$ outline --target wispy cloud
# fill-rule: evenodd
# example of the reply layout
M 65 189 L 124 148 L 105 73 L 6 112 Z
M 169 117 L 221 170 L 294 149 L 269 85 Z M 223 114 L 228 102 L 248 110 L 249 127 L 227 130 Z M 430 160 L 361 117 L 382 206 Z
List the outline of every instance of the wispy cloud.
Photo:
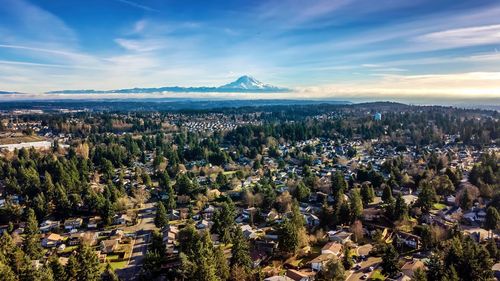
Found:
M 417 42 L 435 45 L 445 48 L 466 47 L 468 46 L 481 45 L 500 43 L 500 25 L 488 25 L 484 26 L 478 26 L 440 31 L 422 35 L 417 37 L 415 40 Z
M 115 0 L 115 1 L 123 3 L 132 7 L 140 9 L 145 11 L 152 12 L 159 12 L 159 10 L 152 8 L 152 7 L 141 4 L 138 3 L 133 1 L 127 0 Z

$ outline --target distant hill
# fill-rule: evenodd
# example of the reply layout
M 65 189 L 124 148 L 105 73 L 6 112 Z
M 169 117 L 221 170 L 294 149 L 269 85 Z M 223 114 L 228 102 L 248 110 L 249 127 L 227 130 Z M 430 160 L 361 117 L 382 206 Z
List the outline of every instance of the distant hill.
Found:
M 260 92 L 265 93 L 290 92 L 290 89 L 275 86 L 263 83 L 250 76 L 245 75 L 232 82 L 222 86 L 216 87 L 185 87 L 171 86 L 155 88 L 134 88 L 110 90 L 95 90 L 91 89 L 75 90 L 71 90 L 51 91 L 46 93 L 51 94 L 91 94 L 114 93 L 128 94 L 137 93 L 150 93 L 173 92 L 180 92 L 184 93 L 191 92 L 203 93 L 218 92 L 231 92 L 254 93 L 258 93 Z

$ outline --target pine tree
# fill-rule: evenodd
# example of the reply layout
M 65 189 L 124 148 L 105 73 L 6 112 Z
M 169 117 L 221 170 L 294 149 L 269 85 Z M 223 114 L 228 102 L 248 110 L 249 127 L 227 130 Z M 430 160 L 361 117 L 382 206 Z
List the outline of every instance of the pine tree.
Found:
M 58 260 L 58 259 L 57 255 L 54 255 L 50 257 L 49 262 L 48 264 L 51 269 L 53 274 L 54 280 L 66 280 L 66 273 L 64 267 Z
M 418 196 L 418 203 L 421 208 L 422 206 L 422 208 L 424 212 L 428 212 L 432 209 L 433 205 L 433 204 L 437 202 L 436 198 L 437 198 L 436 192 L 433 186 L 428 182 L 423 182 L 421 191 L 420 192 Z
M 251 269 L 251 260 L 249 250 L 249 246 L 243 235 L 242 231 L 240 227 L 235 227 L 233 235 L 233 245 L 231 250 L 232 254 L 231 261 L 231 266 L 240 266 L 247 270 Z
M 77 261 L 79 266 L 78 275 L 78 281 L 96 281 L 100 279 L 100 271 L 98 258 L 96 254 L 92 248 L 84 243 L 82 243 L 78 250 Z
M 373 188 L 371 184 L 363 184 L 361 188 L 361 194 L 364 206 L 368 206 L 369 204 L 373 202 L 374 198 L 374 192 Z
M 398 255 L 395 249 L 392 245 L 389 244 L 386 248 L 383 255 L 381 265 L 382 269 L 382 273 L 389 276 L 393 276 L 395 274 L 399 271 L 398 262 Z
M 317 275 L 316 280 L 319 281 L 343 281 L 346 279 L 344 267 L 342 265 L 338 260 L 334 260 L 332 259 L 326 263 L 324 267 Z
M 80 266 L 76 257 L 73 253 L 69 258 L 67 263 L 65 267 L 65 275 L 67 279 L 65 280 L 70 281 L 77 281 L 80 269 Z
M 408 217 L 408 206 L 404 200 L 404 199 L 401 194 L 398 194 L 396 198 L 394 213 L 394 219 L 396 220 L 400 220 L 404 219 Z
M 158 202 L 156 208 L 156 215 L 154 220 L 155 226 L 161 229 L 168 225 L 169 222 L 167 213 L 165 208 L 162 202 Z
M 221 246 L 214 248 L 214 259 L 217 271 L 217 276 L 222 280 L 227 280 L 230 276 L 230 270 L 224 251 Z
M 15 273 L 12 270 L 9 266 L 4 264 L 0 261 L 0 281 L 15 281 L 19 280 Z
M 236 215 L 234 203 L 230 200 L 221 204 L 221 208 L 214 213 L 212 230 L 219 235 L 222 242 L 225 243 L 229 243 L 231 239 L 231 231 L 235 223 L 235 217 Z
M 35 212 L 31 209 L 27 209 L 27 217 L 26 226 L 24 231 L 25 237 L 23 244 L 23 249 L 28 256 L 32 259 L 36 259 L 40 258 L 42 254 L 42 250 L 40 240 L 39 232 L 38 223 L 36 219 Z
M 420 268 L 417 268 L 414 272 L 411 281 L 427 281 L 427 277 L 425 271 Z
M 176 208 L 176 205 L 175 194 L 174 190 L 172 186 L 168 185 L 167 194 L 168 198 L 167 200 L 166 207 L 168 210 L 172 210 Z
M 283 252 L 289 254 L 295 254 L 299 247 L 299 236 L 298 231 L 294 225 L 289 219 L 285 219 L 281 224 L 279 230 L 279 249 Z
M 387 203 L 393 199 L 392 190 L 390 186 L 389 185 L 385 185 L 382 195 L 382 199 L 384 203 Z
M 361 218 L 363 211 L 363 205 L 360 194 L 358 189 L 353 189 L 352 191 L 351 189 L 350 200 L 350 209 L 352 214 L 351 215 L 352 220 L 356 219 Z
M 484 228 L 488 230 L 493 232 L 497 230 L 500 224 L 500 215 L 496 208 L 495 208 L 491 206 L 487 208 L 486 218 L 484 224 Z
M 354 264 L 351 253 L 350 248 L 346 246 L 344 246 L 344 254 L 342 258 L 342 265 L 343 265 L 345 270 L 349 270 Z

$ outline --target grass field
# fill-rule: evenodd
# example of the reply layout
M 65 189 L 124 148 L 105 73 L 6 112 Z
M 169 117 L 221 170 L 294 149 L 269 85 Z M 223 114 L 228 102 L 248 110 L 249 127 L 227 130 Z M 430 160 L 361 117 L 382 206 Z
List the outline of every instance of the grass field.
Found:
M 370 280 L 384 280 L 386 279 L 384 275 L 383 276 L 380 270 L 375 270 L 372 274 L 370 278 Z
M 106 259 L 110 264 L 113 269 L 114 270 L 121 269 L 125 267 L 126 267 L 128 261 L 126 259 L 122 261 L 118 255 L 112 254 L 108 254 L 110 255 L 107 255 Z
M 441 210 L 441 209 L 446 208 L 446 205 L 441 203 L 435 203 L 433 206 L 434 209 Z
M 26 142 L 32 142 L 41 141 L 45 140 L 45 139 L 39 136 L 34 135 L 32 136 L 20 136 L 10 137 L 0 138 L 0 145 L 10 144 L 14 144 Z

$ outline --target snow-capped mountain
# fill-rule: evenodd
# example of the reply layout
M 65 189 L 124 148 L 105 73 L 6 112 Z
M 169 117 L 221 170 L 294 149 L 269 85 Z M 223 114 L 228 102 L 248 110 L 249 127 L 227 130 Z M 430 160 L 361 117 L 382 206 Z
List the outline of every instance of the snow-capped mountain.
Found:
M 72 90 L 52 91 L 47 93 L 56 94 L 86 94 L 109 93 L 150 93 L 173 92 L 246 92 L 250 93 L 269 92 L 290 92 L 290 89 L 278 87 L 263 83 L 250 76 L 246 75 L 240 77 L 235 81 L 225 85 L 217 87 L 183 87 L 173 86 L 154 88 L 132 88 L 126 89 L 104 90 Z
M 259 81 L 253 77 L 252 76 L 244 75 L 246 76 L 242 76 L 235 81 L 220 87 L 218 88 L 231 89 L 237 89 L 258 90 L 273 90 L 280 89 L 280 88 L 267 84 L 265 84 Z

